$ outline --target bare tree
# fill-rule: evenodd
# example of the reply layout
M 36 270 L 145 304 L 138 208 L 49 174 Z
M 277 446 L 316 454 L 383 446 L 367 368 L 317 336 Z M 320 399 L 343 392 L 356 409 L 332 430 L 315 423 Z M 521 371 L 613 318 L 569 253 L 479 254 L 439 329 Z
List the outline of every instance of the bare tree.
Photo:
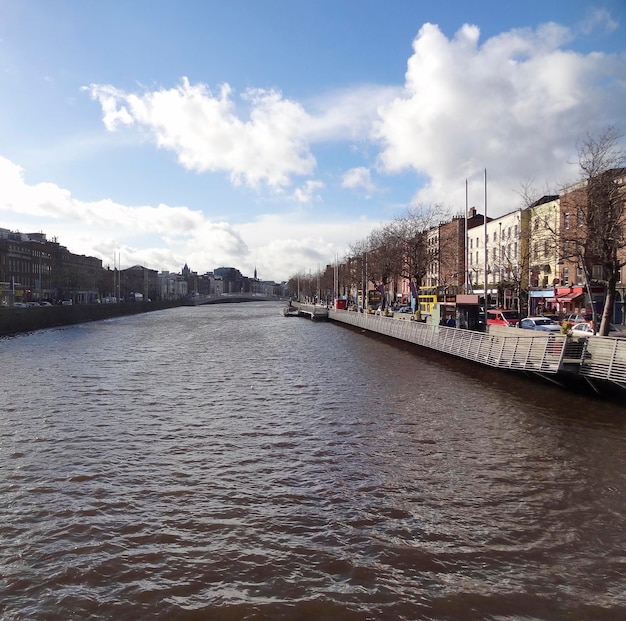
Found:
M 367 273 L 368 279 L 381 294 L 381 308 L 384 309 L 387 303 L 386 295 L 391 285 L 401 273 L 403 242 L 398 236 L 394 220 L 392 222 L 376 229 L 368 237 L 367 244 L 370 250 L 367 259 Z
M 626 155 L 619 145 L 621 136 L 613 127 L 609 127 L 597 138 L 590 135 L 578 145 L 579 167 L 582 181 L 562 199 L 566 202 L 566 214 L 562 229 L 561 241 L 564 255 L 573 255 L 582 263 L 587 284 L 590 279 L 606 287 L 606 297 L 598 334 L 607 335 L 610 327 L 620 270 L 626 263 L 626 179 Z
M 419 290 L 431 265 L 438 263 L 440 255 L 440 247 L 438 235 L 430 235 L 448 215 L 442 206 L 438 204 L 427 206 L 421 205 L 409 208 L 405 214 L 393 222 L 393 233 L 397 240 L 398 255 L 400 260 L 399 275 L 407 280 L 415 289 L 414 293 Z
M 448 215 L 440 205 L 424 206 L 420 205 L 408 208 L 405 214 L 376 229 L 364 240 L 355 243 L 350 246 L 348 263 L 353 266 L 355 282 L 362 282 L 365 289 L 370 282 L 381 293 L 388 292 L 392 283 L 399 279 L 406 279 L 412 286 L 415 295 L 419 290 L 430 266 L 438 262 L 440 251 L 437 236 L 433 237 L 432 232 L 438 230 L 438 224 Z M 384 294 L 381 302 L 384 309 L 387 302 Z
M 310 272 L 300 272 L 290 277 L 287 284 L 290 295 L 300 301 L 312 301 L 316 296 L 318 288 L 317 285 L 317 277 Z
M 346 278 L 350 285 L 351 289 L 362 291 L 362 301 L 364 307 L 365 305 L 365 297 L 367 288 L 367 284 L 365 272 L 366 258 L 369 248 L 366 240 L 360 240 L 350 244 L 347 255 L 344 259 Z

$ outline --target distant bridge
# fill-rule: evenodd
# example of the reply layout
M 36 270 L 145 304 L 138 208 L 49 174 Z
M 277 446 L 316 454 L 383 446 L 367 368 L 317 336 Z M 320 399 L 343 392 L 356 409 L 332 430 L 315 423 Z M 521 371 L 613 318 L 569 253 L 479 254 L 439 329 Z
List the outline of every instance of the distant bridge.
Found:
M 280 296 L 251 294 L 245 294 L 230 294 L 208 295 L 196 295 L 185 298 L 183 304 L 187 306 L 192 306 L 208 304 L 239 303 L 243 302 L 280 301 L 286 299 Z

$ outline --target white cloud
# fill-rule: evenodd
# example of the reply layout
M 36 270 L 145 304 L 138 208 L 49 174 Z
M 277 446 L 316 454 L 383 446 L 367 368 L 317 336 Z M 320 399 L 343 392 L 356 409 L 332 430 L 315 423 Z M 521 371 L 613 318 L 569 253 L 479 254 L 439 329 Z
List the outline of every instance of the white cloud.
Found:
M 614 20 L 610 13 L 606 9 L 598 7 L 594 7 L 589 12 L 584 21 L 580 23 L 578 28 L 582 34 L 587 35 L 599 31 L 599 32 L 612 33 L 619 27 L 618 21 Z
M 230 87 L 223 84 L 218 95 L 214 95 L 205 85 L 191 85 L 185 77 L 180 86 L 139 95 L 124 92 L 105 85 L 91 85 L 88 90 L 102 106 L 104 125 L 112 131 L 121 125 L 135 124 L 152 134 L 158 146 L 175 152 L 181 165 L 190 170 L 201 172 L 227 172 L 233 184 L 245 184 L 255 188 L 263 184 L 274 189 L 287 187 L 293 175 L 311 175 L 317 166 L 306 139 L 305 130 L 310 121 L 301 105 L 283 98 L 279 92 L 252 88 L 245 93 L 242 99 L 249 105 L 249 119 L 244 121 L 237 116 Z
M 265 214 L 258 217 L 252 222 L 237 227 L 244 239 L 248 240 L 250 255 L 244 263 L 250 274 L 256 265 L 260 278 L 286 279 L 294 274 L 315 270 L 318 265 L 322 268 L 334 262 L 336 255 L 342 260 L 350 245 L 356 240 L 365 238 L 379 223 L 366 218 L 335 220 L 331 222 L 321 222 L 303 218 L 301 214 L 296 212 L 287 215 Z
M 572 179 L 576 140 L 589 131 L 598 130 L 625 115 L 626 63 L 611 63 L 601 54 L 582 55 L 558 48 L 571 38 L 571 33 L 560 25 L 546 24 L 535 30 L 514 30 L 492 38 L 479 46 L 479 28 L 465 24 L 450 41 L 435 25 L 425 24 L 413 43 L 414 54 L 409 58 L 403 95 L 381 109 L 381 119 L 374 132 L 383 147 L 378 161 L 382 171 L 392 173 L 412 169 L 429 180 L 414 199 L 424 202 L 448 202 L 457 207 L 464 205 L 464 178 L 481 179 L 484 167 L 490 171 L 492 206 L 502 213 L 516 207 L 514 190 L 519 189 L 522 179 L 537 178 L 556 184 Z
M 26 184 L 22 168 L 0 156 L 0 220 L 4 228 L 24 232 L 44 231 L 50 240 L 54 237 L 72 252 L 101 258 L 104 265 L 113 265 L 114 257 L 119 257 L 123 268 L 138 263 L 153 269 L 178 272 L 186 262 L 194 271 L 205 272 L 223 265 L 235 266 L 250 277 L 256 267 L 263 279 L 285 280 L 298 271 L 305 271 L 317 264 L 324 265 L 333 261 L 336 254 L 342 256 L 354 239 L 367 236 L 376 223 L 364 218 L 323 223 L 310 220 L 307 213 L 297 212 L 282 215 L 266 214 L 240 225 L 212 221 L 199 211 L 159 204 L 155 207 L 123 205 L 107 199 L 87 202 L 72 196 L 71 192 L 51 183 Z M 312 182 L 308 191 L 313 193 L 318 184 Z
M 370 142 L 372 127 L 377 120 L 379 108 L 387 104 L 402 93 L 401 87 L 383 85 L 363 84 L 340 90 L 336 90 L 325 93 L 310 101 L 309 105 L 312 111 L 309 117 L 309 123 L 306 129 L 307 138 L 312 142 L 323 142 L 354 141 L 358 143 Z
M 293 197 L 296 202 L 305 204 L 316 201 L 321 200 L 318 192 L 324 187 L 324 183 L 320 181 L 307 180 L 304 185 L 296 189 L 293 194 Z
M 566 49 L 576 33 L 552 22 L 534 29 L 513 30 L 481 42 L 478 26 L 465 25 L 449 40 L 436 25 L 425 24 L 416 36 L 403 85 L 360 85 L 326 93 L 300 103 L 273 89 L 249 89 L 237 97 L 226 83 L 214 92 L 205 85 L 183 79 L 177 87 L 129 92 L 96 83 L 86 89 L 101 106 L 103 124 L 109 132 L 117 132 L 115 143 L 139 133 L 176 156 L 181 166 L 190 171 L 226 174 L 233 184 L 273 192 L 295 213 L 257 215 L 253 221 L 238 225 L 212 220 L 205 213 L 182 206 L 125 205 L 105 198 L 86 203 L 53 183 L 26 184 L 22 170 L 10 161 L 0 159 L 0 213 L 2 225 L 23 230 L 43 230 L 77 253 L 94 254 L 110 262 L 114 252 L 121 252 L 124 264 L 143 263 L 156 269 L 178 270 L 185 263 L 199 272 L 230 263 L 250 275 L 256 265 L 262 277 L 280 279 L 342 255 L 349 244 L 364 238 L 377 223 L 364 219 L 349 218 L 326 225 L 313 220 L 314 214 L 300 206 L 319 201 L 333 190 L 328 179 L 337 179 L 337 171 L 353 166 L 340 179 L 342 187 L 373 195 L 377 190 L 370 172 L 375 169 L 378 183 L 390 187 L 398 173 L 415 173 L 416 203 L 441 203 L 459 211 L 465 203 L 465 178 L 470 179 L 470 202 L 480 207 L 483 197 L 483 170 L 488 168 L 490 216 L 518 207 L 520 183 L 531 178 L 541 187 L 573 180 L 576 140 L 626 118 L 626 57 L 597 53 L 581 54 Z M 391 213 L 406 196 L 403 188 L 385 204 L 376 206 L 377 213 Z M 616 26 L 607 13 L 597 12 L 588 23 L 609 31 Z M 66 150 L 94 153 L 94 143 L 81 133 L 83 144 L 72 143 Z M 67 156 L 55 146 L 55 157 Z M 349 162 L 339 161 L 350 150 Z
M 315 173 L 318 164 L 311 150 L 312 142 L 367 141 L 379 107 L 398 94 L 398 87 L 363 85 L 318 97 L 309 103 L 314 112 L 307 112 L 302 104 L 285 98 L 277 90 L 249 89 L 240 96 L 241 104 L 238 109 L 231 88 L 225 83 L 216 95 L 204 84 L 191 85 L 186 77 L 178 87 L 137 94 L 125 92 L 111 86 L 94 84 L 84 88 L 101 104 L 104 124 L 109 131 L 133 125 L 148 133 L 159 147 L 173 151 L 184 168 L 198 172 L 226 172 L 234 185 L 244 184 L 256 189 L 264 186 L 279 193 L 291 185 L 294 177 L 308 177 Z M 295 200 L 307 199 L 306 188 L 294 191 Z M 240 108 L 245 106 L 249 118 L 244 118 Z
M 365 191 L 367 198 L 378 189 L 371 179 L 371 173 L 369 169 L 365 167 L 357 167 L 347 171 L 342 177 L 342 187 L 350 189 L 361 189 Z
M 413 42 L 413 55 L 408 59 L 404 87 L 366 85 L 330 92 L 308 102 L 308 108 L 275 90 L 249 89 L 237 100 L 226 83 L 215 95 L 203 84 L 191 85 L 186 78 L 175 88 L 128 94 L 106 85 L 92 85 L 89 90 L 102 106 L 105 126 L 112 130 L 131 123 L 150 135 L 159 146 L 175 152 L 182 166 L 197 172 L 227 172 L 233 184 L 244 184 L 255 189 L 268 188 L 277 195 L 288 196 L 301 204 L 321 200 L 324 186 L 312 176 L 320 174 L 313 148 L 319 144 L 345 143 L 358 148 L 366 165 L 350 169 L 341 180 L 342 187 L 364 190 L 368 198 L 377 190 L 368 171 L 375 167 L 379 177 L 410 171 L 417 173 L 415 202 L 438 202 L 460 211 L 464 203 L 464 180 L 469 177 L 471 186 L 479 183 L 485 168 L 489 170 L 492 208 L 501 214 L 519 206 L 518 190 L 523 180 L 536 179 L 541 186 L 557 187 L 575 177 L 576 142 L 588 132 L 597 132 L 625 117 L 626 59 L 597 53 L 581 54 L 566 49 L 575 33 L 559 24 L 547 23 L 533 29 L 515 29 L 481 42 L 479 27 L 466 24 L 449 40 L 435 24 L 424 24 Z M 597 12 L 594 22 L 610 27 L 610 15 Z

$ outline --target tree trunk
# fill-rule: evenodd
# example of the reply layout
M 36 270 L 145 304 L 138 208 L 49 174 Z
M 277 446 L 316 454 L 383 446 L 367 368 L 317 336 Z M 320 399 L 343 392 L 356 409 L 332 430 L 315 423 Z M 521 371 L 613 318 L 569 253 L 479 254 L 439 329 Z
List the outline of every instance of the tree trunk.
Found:
M 604 307 L 600 326 L 598 334 L 602 336 L 606 336 L 609 334 L 610 324 L 612 319 L 616 292 L 616 287 L 617 279 L 614 273 L 608 282 Z

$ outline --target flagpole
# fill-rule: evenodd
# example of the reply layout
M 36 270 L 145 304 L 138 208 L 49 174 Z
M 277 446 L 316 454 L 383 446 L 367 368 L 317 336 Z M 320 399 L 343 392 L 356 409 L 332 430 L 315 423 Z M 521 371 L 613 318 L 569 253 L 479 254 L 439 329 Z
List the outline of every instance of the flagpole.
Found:
M 485 314 L 487 313 L 488 305 L 487 276 L 488 276 L 488 244 L 487 221 L 487 171 L 485 167 L 484 174 L 484 290 L 485 310 Z
M 469 260 L 468 237 L 468 181 L 466 177 L 465 184 L 465 216 L 464 221 L 465 265 L 465 274 L 464 291 L 466 294 L 469 293 Z

